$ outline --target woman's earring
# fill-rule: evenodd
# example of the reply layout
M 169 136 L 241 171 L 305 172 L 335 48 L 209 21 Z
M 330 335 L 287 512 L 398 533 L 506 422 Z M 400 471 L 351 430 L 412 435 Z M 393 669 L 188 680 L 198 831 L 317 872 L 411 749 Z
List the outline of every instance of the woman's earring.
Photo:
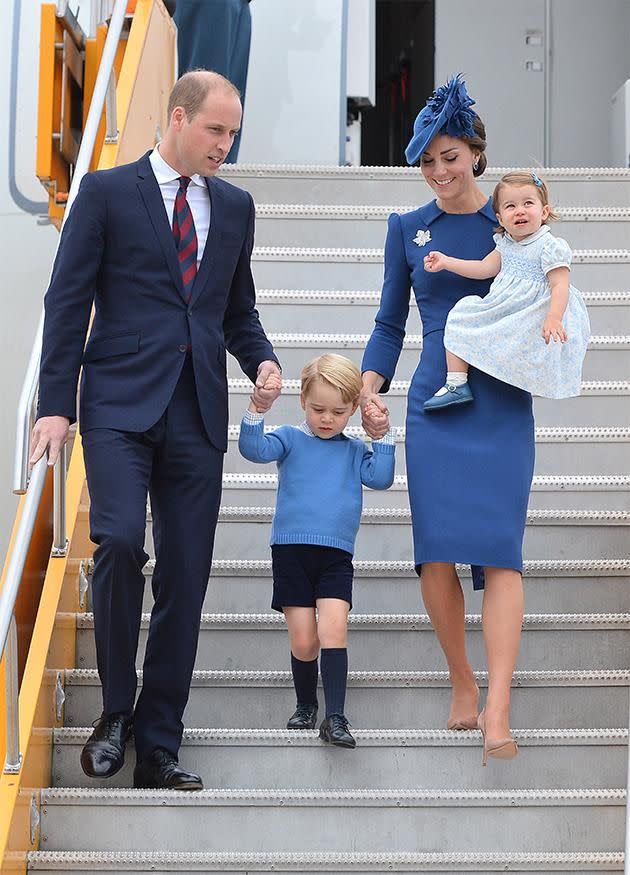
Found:
M 477 170 L 479 165 L 479 161 L 477 158 L 473 164 L 473 169 L 476 170 Z

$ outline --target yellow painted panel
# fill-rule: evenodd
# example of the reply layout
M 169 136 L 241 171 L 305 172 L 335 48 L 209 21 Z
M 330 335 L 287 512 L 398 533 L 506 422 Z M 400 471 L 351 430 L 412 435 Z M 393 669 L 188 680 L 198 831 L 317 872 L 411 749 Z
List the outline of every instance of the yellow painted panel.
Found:
M 40 48 L 39 71 L 38 100 L 38 125 L 36 163 L 36 175 L 41 179 L 52 178 L 52 146 L 53 116 L 53 93 L 55 77 L 55 45 L 56 27 L 55 4 L 43 4 L 41 8 L 40 27 Z
M 74 667 L 76 663 L 75 652 L 74 613 L 57 613 L 64 585 L 71 584 L 71 590 L 77 592 L 67 571 L 70 561 L 78 573 L 78 566 L 75 540 L 72 534 L 68 557 L 50 558 L 20 690 L 20 747 L 24 755 L 21 771 L 17 776 L 0 775 L 0 859 L 6 862 L 6 854 L 11 853 L 11 865 L 15 864 L 19 857 L 37 846 L 38 838 L 31 845 L 30 828 L 30 804 L 34 793 L 38 796 L 40 788 L 51 784 L 52 730 L 58 723 L 55 712 L 54 689 L 58 670 Z M 66 531 L 73 533 L 85 478 L 80 436 L 74 442 L 67 480 L 66 509 Z M 64 594 L 63 601 L 69 602 L 72 611 L 72 594 Z
M 155 144 L 157 128 L 163 133 L 167 123 L 167 101 L 175 79 L 176 28 L 161 0 L 138 0 L 117 87 L 117 112 L 120 135 L 118 144 L 104 145 L 100 167 L 110 167 L 135 161 Z

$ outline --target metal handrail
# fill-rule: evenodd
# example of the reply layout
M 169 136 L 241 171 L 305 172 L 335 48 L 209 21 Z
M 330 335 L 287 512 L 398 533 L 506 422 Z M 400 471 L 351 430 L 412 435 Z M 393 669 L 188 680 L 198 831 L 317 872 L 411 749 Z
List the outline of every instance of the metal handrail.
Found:
M 7 755 L 5 771 L 12 773 L 19 771 L 21 760 L 19 748 L 19 710 L 17 680 L 17 635 L 11 634 L 6 648 L 10 628 L 15 629 L 14 610 L 45 482 L 47 469 L 47 457 L 43 457 L 34 467 L 29 482 L 28 469 L 30 438 L 35 416 L 35 399 L 38 391 L 44 316 L 43 307 L 18 404 L 14 480 L 14 491 L 26 495 L 0 598 L 0 660 L 6 651 L 5 667 L 7 690 L 6 714 L 7 736 Z M 82 178 L 88 170 L 94 149 L 106 96 L 113 72 L 115 58 L 125 19 L 127 0 L 115 0 L 101 61 L 75 167 L 62 226 L 67 218 Z M 53 506 L 53 557 L 66 555 L 65 514 L 66 452 L 64 447 L 56 464 Z

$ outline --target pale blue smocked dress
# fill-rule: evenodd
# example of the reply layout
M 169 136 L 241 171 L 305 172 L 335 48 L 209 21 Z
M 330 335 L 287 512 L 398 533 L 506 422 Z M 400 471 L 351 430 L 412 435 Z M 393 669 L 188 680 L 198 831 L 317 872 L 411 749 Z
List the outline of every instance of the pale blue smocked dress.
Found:
M 571 285 L 567 307 L 562 322 L 569 339 L 564 343 L 551 339 L 547 346 L 542 336 L 542 329 L 550 304 L 550 287 L 546 274 L 553 269 L 562 266 L 571 267 L 571 249 L 565 240 L 553 236 L 545 224 L 538 231 L 521 241 L 515 241 L 509 234 L 493 236 L 501 258 L 501 268 L 485 297 L 467 296 L 457 301 L 448 315 L 444 337 L 445 348 L 480 370 L 502 381 L 536 395 L 556 399 L 580 395 L 582 366 L 590 336 L 590 325 L 586 307 L 579 291 Z

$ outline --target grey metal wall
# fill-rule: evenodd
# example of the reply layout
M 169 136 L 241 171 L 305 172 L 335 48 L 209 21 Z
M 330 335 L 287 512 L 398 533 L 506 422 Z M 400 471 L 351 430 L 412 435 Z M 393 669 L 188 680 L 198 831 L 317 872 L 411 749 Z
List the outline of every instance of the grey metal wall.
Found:
M 495 166 L 533 164 L 559 166 L 610 166 L 612 159 L 610 124 L 610 101 L 613 94 L 630 75 L 630 4 L 625 0 L 604 0 L 596 4 L 589 0 L 516 0 L 507 4 L 501 0 L 486 0 L 473 4 L 465 0 L 436 0 L 436 83 L 444 80 L 452 73 L 464 71 L 487 126 L 490 140 L 490 163 Z M 545 62 L 544 37 L 550 38 L 551 58 L 549 73 L 550 128 L 548 161 L 544 155 L 544 69 L 525 71 L 526 62 Z M 542 32 L 542 47 L 524 44 L 527 29 Z M 550 14 L 550 33 L 545 35 L 547 3 Z

